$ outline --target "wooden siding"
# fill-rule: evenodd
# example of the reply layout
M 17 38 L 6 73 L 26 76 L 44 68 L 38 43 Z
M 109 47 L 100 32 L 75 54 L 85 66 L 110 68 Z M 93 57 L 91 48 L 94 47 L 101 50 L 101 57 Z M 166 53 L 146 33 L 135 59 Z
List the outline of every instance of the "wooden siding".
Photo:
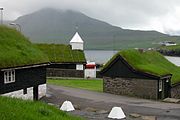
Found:
M 53 68 L 66 69 L 76 69 L 76 64 L 74 63 L 64 64 L 66 63 L 62 64 L 64 63 L 60 64 L 51 64 L 47 67 L 49 68 Z
M 159 77 L 156 77 L 152 75 L 152 76 L 147 74 L 135 71 L 123 58 L 119 56 L 120 57 L 118 57 L 113 61 L 112 62 L 106 69 L 101 72 L 102 75 L 107 77 L 118 78 L 116 77 L 128 78 L 132 78 L 147 79 L 159 79 Z
M 35 68 L 28 68 L 15 70 L 15 82 L 6 84 L 4 84 L 4 73 L 2 70 L 0 73 L 0 94 L 2 94 L 18 90 L 23 89 L 30 87 L 35 87 L 35 86 L 37 87 L 38 85 L 46 83 L 46 67 L 39 67 Z

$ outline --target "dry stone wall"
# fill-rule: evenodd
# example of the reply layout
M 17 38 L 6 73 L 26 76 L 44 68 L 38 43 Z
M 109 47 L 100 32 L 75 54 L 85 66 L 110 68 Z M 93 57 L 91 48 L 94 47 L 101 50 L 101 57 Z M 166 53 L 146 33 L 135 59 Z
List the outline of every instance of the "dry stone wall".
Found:
M 103 77 L 103 88 L 104 92 L 115 94 L 122 95 L 126 95 L 139 97 L 143 98 L 152 99 L 158 99 L 158 95 L 157 90 L 158 88 L 157 84 L 157 80 L 138 79 L 130 78 L 117 78 Z

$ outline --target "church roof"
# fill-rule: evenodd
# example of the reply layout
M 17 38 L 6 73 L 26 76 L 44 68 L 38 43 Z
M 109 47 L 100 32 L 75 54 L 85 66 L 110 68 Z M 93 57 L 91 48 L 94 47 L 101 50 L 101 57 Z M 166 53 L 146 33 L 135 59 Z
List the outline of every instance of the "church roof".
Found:
M 76 42 L 77 43 L 83 43 L 83 41 L 79 34 L 78 33 L 77 31 L 71 40 L 70 43 Z

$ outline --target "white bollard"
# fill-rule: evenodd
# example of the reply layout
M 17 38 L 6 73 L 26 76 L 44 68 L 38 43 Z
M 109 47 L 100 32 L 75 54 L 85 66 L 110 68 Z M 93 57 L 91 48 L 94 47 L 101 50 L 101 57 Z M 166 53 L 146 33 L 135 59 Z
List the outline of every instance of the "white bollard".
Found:
M 65 101 L 60 108 L 60 110 L 65 111 L 71 111 L 75 110 L 71 102 L 69 101 Z
M 117 119 L 122 119 L 126 117 L 121 107 L 113 107 L 110 113 L 109 112 L 108 118 Z

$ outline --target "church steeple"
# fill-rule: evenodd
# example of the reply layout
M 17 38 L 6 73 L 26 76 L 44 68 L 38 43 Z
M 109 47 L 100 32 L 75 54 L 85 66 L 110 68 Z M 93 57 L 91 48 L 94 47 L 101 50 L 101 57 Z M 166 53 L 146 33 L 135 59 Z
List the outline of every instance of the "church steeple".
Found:
M 74 36 L 72 38 L 70 42 L 71 47 L 72 45 L 72 50 L 83 50 L 83 46 L 84 42 L 78 33 L 78 27 L 76 24 L 76 32 Z

